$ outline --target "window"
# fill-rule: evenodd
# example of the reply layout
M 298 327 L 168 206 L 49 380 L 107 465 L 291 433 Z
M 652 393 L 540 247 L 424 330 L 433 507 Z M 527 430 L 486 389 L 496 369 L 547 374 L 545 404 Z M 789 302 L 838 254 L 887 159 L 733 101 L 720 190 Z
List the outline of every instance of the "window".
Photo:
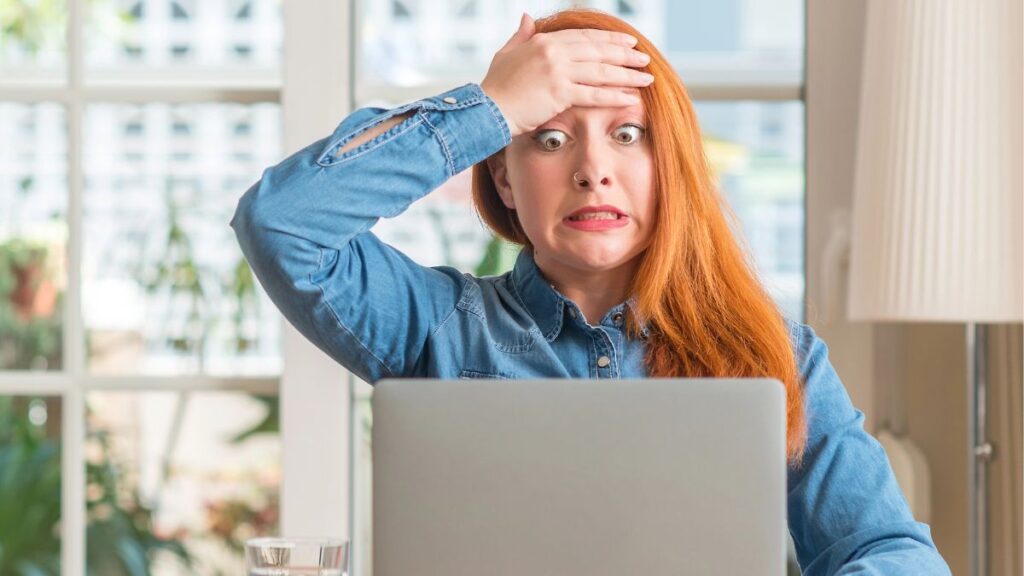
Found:
M 278 1 L 70 0 L 38 3 L 40 9 L 3 11 L 15 21 L 0 36 L 0 139 L 0 235 L 0 453 L 6 475 L 15 464 L 18 482 L 0 484 L 0 501 L 17 504 L 19 512 L 0 515 L 0 574 L 20 570 L 48 574 L 112 574 L 144 571 L 155 574 L 242 573 L 241 542 L 251 535 L 278 533 L 281 448 L 278 385 L 283 365 L 280 316 L 254 279 L 228 225 L 238 198 L 263 170 L 283 158 L 281 99 L 282 9 Z M 3 540 L 21 533 L 35 544 L 17 557 Z M 238 46 L 252 47 L 239 59 Z
M 594 0 L 583 2 L 512 0 L 489 2 L 447 2 L 436 6 L 410 0 L 384 2 L 356 1 L 354 108 L 370 105 L 389 107 L 483 79 L 491 58 L 514 31 L 524 9 L 536 18 L 569 5 L 583 5 L 612 13 L 626 20 L 652 40 L 678 70 L 695 104 L 709 157 L 722 192 L 736 214 L 762 280 L 786 316 L 802 321 L 804 292 L 804 105 L 803 101 L 804 3 L 800 0 L 715 0 L 654 1 Z M 493 238 L 482 227 L 469 206 L 470 177 L 467 170 L 393 220 L 382 220 L 374 230 L 381 238 L 424 265 L 449 264 L 465 270 L 476 270 Z M 370 472 L 372 453 L 369 439 L 371 387 L 360 382 L 353 388 L 353 558 L 355 575 L 371 573 Z M 513 262 L 514 248 L 503 247 L 500 271 L 507 270 Z M 408 226 L 410 221 L 431 222 L 431 226 Z

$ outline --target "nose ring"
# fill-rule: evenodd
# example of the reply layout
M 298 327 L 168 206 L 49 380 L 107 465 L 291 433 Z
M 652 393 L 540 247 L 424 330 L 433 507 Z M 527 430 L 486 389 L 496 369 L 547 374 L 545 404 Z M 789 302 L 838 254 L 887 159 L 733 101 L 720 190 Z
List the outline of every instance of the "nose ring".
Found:
M 586 185 L 587 184 L 587 180 L 581 177 L 579 172 L 575 172 L 572 176 L 573 183 Z

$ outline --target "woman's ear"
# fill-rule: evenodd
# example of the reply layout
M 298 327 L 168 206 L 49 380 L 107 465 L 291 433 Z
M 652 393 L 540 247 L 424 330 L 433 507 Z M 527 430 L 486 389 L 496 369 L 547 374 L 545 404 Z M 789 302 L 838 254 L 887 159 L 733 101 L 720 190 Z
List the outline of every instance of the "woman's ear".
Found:
M 507 164 L 504 149 L 490 156 L 486 161 L 497 192 L 503 203 L 509 209 L 515 210 L 515 206 L 514 197 L 508 179 Z

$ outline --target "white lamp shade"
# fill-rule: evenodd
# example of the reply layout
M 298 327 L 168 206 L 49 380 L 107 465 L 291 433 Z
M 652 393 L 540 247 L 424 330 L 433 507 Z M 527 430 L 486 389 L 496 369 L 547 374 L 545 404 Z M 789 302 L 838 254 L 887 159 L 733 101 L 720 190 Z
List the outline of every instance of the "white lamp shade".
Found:
M 1022 60 L 1020 0 L 869 0 L 863 65 L 851 243 L 848 314 L 854 320 L 968 322 L 1018 322 L 1024 319 L 1024 236 L 1022 224 Z

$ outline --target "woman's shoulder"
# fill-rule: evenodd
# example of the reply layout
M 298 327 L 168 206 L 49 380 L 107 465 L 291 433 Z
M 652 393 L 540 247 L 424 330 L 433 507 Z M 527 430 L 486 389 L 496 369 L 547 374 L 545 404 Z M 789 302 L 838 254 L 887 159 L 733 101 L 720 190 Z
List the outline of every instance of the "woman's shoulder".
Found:
M 467 285 L 460 306 L 464 308 L 469 308 L 485 318 L 489 310 L 492 314 L 498 309 L 508 311 L 509 307 L 516 308 L 525 308 L 514 286 L 512 279 L 512 271 L 496 275 L 478 275 L 468 272 L 462 272 L 462 276 Z
M 799 371 L 806 378 L 816 364 L 827 361 L 828 347 L 824 340 L 820 337 L 810 325 L 784 316 L 784 322 L 788 331 L 791 344 L 795 354 Z

